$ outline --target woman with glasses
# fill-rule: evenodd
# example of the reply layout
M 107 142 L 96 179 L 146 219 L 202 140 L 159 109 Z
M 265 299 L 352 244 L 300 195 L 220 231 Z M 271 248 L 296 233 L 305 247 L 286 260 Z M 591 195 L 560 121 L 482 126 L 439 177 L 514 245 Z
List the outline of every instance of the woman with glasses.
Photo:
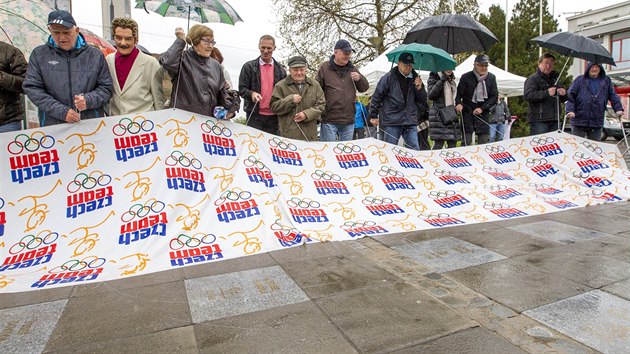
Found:
M 210 57 L 215 43 L 212 29 L 202 25 L 193 25 L 187 36 L 181 27 L 176 28 L 175 33 L 177 38 L 170 48 L 162 54 L 159 60 L 161 65 L 171 75 L 173 87 L 171 97 L 171 107 L 176 108 L 208 116 L 214 116 L 214 107 L 221 106 L 229 110 L 226 118 L 231 118 L 239 106 L 238 98 L 228 94 L 226 82 L 220 63 Z M 191 46 L 185 50 L 187 44 Z

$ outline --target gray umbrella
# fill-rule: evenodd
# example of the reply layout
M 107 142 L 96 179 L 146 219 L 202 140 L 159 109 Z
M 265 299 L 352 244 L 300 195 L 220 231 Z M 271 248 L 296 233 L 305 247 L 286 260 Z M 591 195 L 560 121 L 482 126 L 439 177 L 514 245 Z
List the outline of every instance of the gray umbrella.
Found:
M 435 47 L 440 48 L 451 54 L 474 51 L 487 51 L 498 40 L 490 30 L 470 16 L 461 14 L 442 14 L 442 15 L 427 17 L 418 22 L 407 34 L 403 43 L 416 43 L 429 44 Z
M 532 39 L 530 40 L 542 47 L 556 51 L 561 54 L 566 56 L 583 59 L 596 64 L 607 64 L 616 65 L 612 56 L 604 46 L 597 42 L 587 37 L 577 34 L 569 32 L 552 32 Z

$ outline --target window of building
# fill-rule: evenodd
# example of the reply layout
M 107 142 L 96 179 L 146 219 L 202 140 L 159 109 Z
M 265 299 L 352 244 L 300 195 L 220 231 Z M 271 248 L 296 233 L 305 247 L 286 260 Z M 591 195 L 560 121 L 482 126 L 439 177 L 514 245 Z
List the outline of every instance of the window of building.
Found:
M 611 40 L 611 53 L 617 65 L 614 68 L 614 70 L 630 68 L 630 31 L 625 31 L 627 32 L 617 33 L 612 35 Z

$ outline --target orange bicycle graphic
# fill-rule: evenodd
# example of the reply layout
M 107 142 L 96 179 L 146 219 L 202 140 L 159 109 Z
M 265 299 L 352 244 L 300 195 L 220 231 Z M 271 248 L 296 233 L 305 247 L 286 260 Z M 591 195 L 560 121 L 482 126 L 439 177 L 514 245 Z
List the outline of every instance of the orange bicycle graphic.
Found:
M 50 191 L 42 195 L 36 196 L 29 196 L 23 197 L 17 201 L 21 202 L 24 200 L 32 200 L 33 206 L 30 208 L 24 208 L 17 216 L 23 216 L 29 214 L 26 224 L 26 229 L 23 231 L 28 232 L 35 229 L 42 224 L 45 220 L 48 213 L 49 213 L 48 204 L 44 203 L 39 204 L 38 200 L 42 199 L 51 195 L 58 186 L 62 185 L 62 182 L 59 178 Z
M 230 233 L 227 237 L 220 237 L 225 240 L 234 236 L 241 235 L 242 239 L 235 241 L 231 246 L 236 247 L 242 246 L 245 254 L 249 255 L 257 253 L 261 251 L 262 247 L 262 243 L 258 237 L 249 237 L 248 234 L 252 233 L 259 229 L 265 223 L 261 220 L 256 227 L 249 231 L 241 231 Z
M 346 202 L 332 202 L 328 204 L 335 204 L 339 206 L 332 211 L 337 212 L 341 212 L 341 214 L 344 219 L 344 220 L 348 220 L 352 219 L 356 216 L 356 212 L 352 209 L 347 206 L 351 204 L 355 199 L 354 197 L 350 197 L 352 198 Z
M 147 264 L 150 260 L 149 255 L 142 253 L 134 253 L 136 254 L 131 254 L 127 256 L 120 258 L 121 261 L 126 259 L 131 258 L 131 261 L 135 261 L 135 264 L 129 263 L 118 268 L 119 270 L 123 270 L 120 276 L 124 276 L 134 274 L 141 272 L 146 269 Z
M 209 170 L 217 169 L 221 171 L 221 172 L 217 174 L 212 178 L 215 180 L 220 180 L 220 187 L 221 191 L 225 191 L 226 190 L 232 185 L 234 177 L 233 174 L 229 174 L 226 172 L 233 170 L 237 164 L 238 160 L 234 162 L 234 163 L 231 167 L 227 168 L 221 167 L 211 167 Z
M 91 230 L 100 226 L 106 222 L 112 215 L 116 215 L 114 211 L 110 211 L 110 212 L 102 221 L 95 225 L 91 226 L 86 226 L 77 228 L 71 231 L 70 234 L 74 233 L 81 230 L 82 235 L 75 238 L 69 243 L 69 247 L 70 246 L 76 245 L 74 250 L 73 257 L 79 256 L 91 251 L 96 245 L 99 240 L 99 234 L 95 233 L 90 233 L 90 229 Z
M 79 140 L 79 145 L 73 146 L 69 151 L 70 156 L 78 151 L 77 158 L 77 169 L 82 169 L 87 167 L 93 163 L 95 159 L 97 150 L 94 143 L 90 142 L 86 143 L 84 138 L 92 136 L 96 134 L 102 127 L 106 126 L 105 121 L 101 121 L 96 130 L 91 133 L 87 134 L 80 134 L 78 133 L 72 134 L 66 138 L 66 141 L 76 136 Z
M 259 149 L 258 145 L 254 140 L 254 139 L 258 139 L 263 137 L 263 133 L 261 133 L 255 136 L 254 136 L 249 133 L 245 132 L 238 135 L 239 137 L 243 135 L 247 136 L 247 139 L 243 140 L 243 144 L 246 145 L 248 150 L 249 154 L 255 154 L 257 153 Z
M 323 151 L 327 149 L 328 145 L 329 144 L 324 144 L 324 145 L 320 150 L 316 150 L 312 148 L 304 148 L 303 150 L 307 151 L 308 150 L 312 151 L 312 154 L 308 154 L 306 158 L 313 158 L 314 160 L 314 166 L 317 168 L 322 168 L 326 166 L 326 162 L 323 156 L 317 153 Z
M 169 205 L 172 208 L 182 207 L 187 211 L 177 216 L 176 221 L 184 223 L 182 229 L 188 231 L 192 230 L 197 228 L 200 217 L 200 207 L 205 201 L 210 199 L 210 196 L 206 194 L 202 200 L 192 206 L 188 206 L 182 203 L 175 204 L 175 206 Z
M 172 136 L 173 142 L 173 148 L 180 148 L 188 145 L 189 140 L 189 136 L 188 132 L 180 127 L 180 123 L 186 125 L 197 120 L 193 115 L 188 121 L 182 121 L 172 118 L 165 121 L 163 125 L 158 125 L 159 128 L 163 128 L 165 126 L 170 122 L 175 122 L 175 128 L 167 130 L 166 136 Z
M 435 188 L 435 185 L 432 180 L 428 179 L 429 173 L 428 171 L 424 171 L 424 175 L 411 174 L 410 173 L 409 178 L 415 177 L 416 179 L 415 183 L 419 183 L 423 185 L 427 190 L 431 190 Z
M 387 156 L 384 152 L 386 148 L 386 144 L 384 143 L 380 146 L 373 144 L 366 147 L 369 148 L 374 148 L 374 150 L 371 154 L 371 156 L 378 156 L 378 158 L 381 164 L 387 164 L 389 160 Z
M 283 186 L 284 185 L 289 185 L 289 188 L 291 195 L 297 195 L 302 194 L 303 190 L 302 184 L 298 181 L 296 180 L 300 177 L 303 176 L 306 172 L 306 170 L 304 170 L 298 175 L 292 175 L 285 173 L 281 173 L 277 174 L 280 176 L 284 176 L 288 177 L 289 181 L 282 181 Z
M 414 223 L 406 221 L 412 216 L 408 214 L 405 218 L 398 220 L 387 220 L 386 223 L 390 223 L 391 224 L 395 227 L 399 227 L 405 231 L 411 231 L 416 230 L 416 226 Z
M 312 239 L 316 239 L 320 241 L 321 242 L 327 242 L 332 240 L 333 236 L 328 230 L 329 230 L 334 226 L 331 224 L 329 224 L 328 227 L 322 230 L 304 230 L 303 234 L 308 235 L 308 238 Z
M 5 275 L 0 275 L 0 289 L 4 288 L 10 284 L 14 282 L 14 279 L 6 277 Z
M 420 201 L 422 196 L 421 193 L 417 193 L 415 196 L 404 196 L 400 198 L 401 202 L 404 200 L 408 200 L 408 202 L 404 205 L 408 207 L 411 206 L 417 211 L 420 213 L 424 213 L 428 208 L 425 204 Z
M 366 176 L 361 177 L 359 176 L 352 176 L 348 178 L 349 180 L 353 179 L 357 179 L 358 181 L 359 182 L 353 184 L 354 187 L 360 186 L 361 190 L 364 195 L 368 195 L 372 193 L 374 189 L 371 181 L 365 180 L 363 179 L 367 179 L 371 174 L 373 170 L 369 170 Z
M 135 175 L 136 179 L 128 183 L 124 187 L 125 189 L 133 187 L 132 194 L 133 197 L 132 202 L 138 201 L 149 193 L 152 182 L 149 177 L 141 177 L 141 174 L 148 171 L 154 167 L 159 160 L 160 162 L 161 158 L 157 156 L 153 163 L 147 168 L 143 170 L 133 171 L 126 173 L 123 178 L 129 175 Z M 118 177 L 116 180 L 120 180 Z

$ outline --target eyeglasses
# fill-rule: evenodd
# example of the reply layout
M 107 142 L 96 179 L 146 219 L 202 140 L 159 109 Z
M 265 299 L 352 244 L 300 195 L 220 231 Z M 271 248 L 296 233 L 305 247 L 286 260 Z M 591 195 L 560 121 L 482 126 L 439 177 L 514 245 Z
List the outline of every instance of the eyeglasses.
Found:
M 199 40 L 207 45 L 215 45 L 216 43 L 216 41 L 214 40 L 210 40 L 203 38 L 202 38 Z

